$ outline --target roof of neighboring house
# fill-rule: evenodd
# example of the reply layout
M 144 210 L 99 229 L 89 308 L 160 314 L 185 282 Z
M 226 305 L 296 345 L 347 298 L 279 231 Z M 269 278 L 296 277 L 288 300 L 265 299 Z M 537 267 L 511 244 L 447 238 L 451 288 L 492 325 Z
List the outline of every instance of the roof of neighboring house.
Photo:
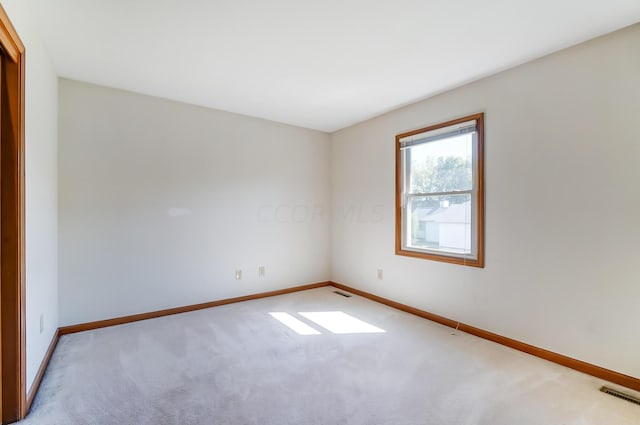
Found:
M 423 221 L 436 221 L 440 223 L 463 223 L 470 222 L 471 216 L 471 203 L 469 201 L 459 204 L 450 204 L 449 207 L 441 207 L 435 208 L 419 207 L 415 210 L 418 216 L 418 220 Z

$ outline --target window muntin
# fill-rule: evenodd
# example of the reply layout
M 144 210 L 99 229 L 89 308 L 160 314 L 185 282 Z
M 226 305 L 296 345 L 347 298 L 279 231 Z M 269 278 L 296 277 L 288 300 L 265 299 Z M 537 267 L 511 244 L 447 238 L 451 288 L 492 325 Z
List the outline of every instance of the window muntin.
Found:
M 396 249 L 397 254 L 481 267 L 484 265 L 483 250 L 484 197 L 483 192 L 483 113 L 396 136 L 397 174 Z

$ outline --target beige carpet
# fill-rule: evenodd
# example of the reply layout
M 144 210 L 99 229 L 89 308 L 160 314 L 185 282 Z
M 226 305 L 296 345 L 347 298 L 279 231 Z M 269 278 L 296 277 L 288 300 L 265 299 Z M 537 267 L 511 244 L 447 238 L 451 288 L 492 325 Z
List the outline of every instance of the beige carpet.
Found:
M 640 425 L 640 406 L 598 392 L 602 381 L 464 333 L 451 334 L 451 329 L 358 297 L 343 298 L 329 287 L 70 335 L 61 338 L 33 406 L 23 425 L 259 424 L 297 425 L 378 424 L 401 425 L 408 424 L 458 425 L 462 424 L 513 425 L 587 424 Z M 301 326 L 297 333 L 276 318 Z

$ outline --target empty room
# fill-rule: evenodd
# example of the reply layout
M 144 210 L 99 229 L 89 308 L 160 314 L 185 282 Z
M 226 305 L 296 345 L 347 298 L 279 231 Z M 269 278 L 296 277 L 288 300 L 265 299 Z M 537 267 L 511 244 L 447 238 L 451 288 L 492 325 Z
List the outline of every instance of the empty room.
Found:
M 319 425 L 640 425 L 640 201 L 640 3 L 636 0 L 441 1 L 437 0 L 361 1 L 0 0 L 0 422 L 30 425 L 314 424 Z

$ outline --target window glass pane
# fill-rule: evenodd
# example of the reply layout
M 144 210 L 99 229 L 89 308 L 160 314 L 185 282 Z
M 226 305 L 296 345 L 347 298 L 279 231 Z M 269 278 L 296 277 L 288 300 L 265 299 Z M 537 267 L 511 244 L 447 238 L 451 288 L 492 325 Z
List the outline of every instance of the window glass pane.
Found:
M 417 145 L 409 149 L 409 154 L 411 159 L 410 180 L 410 193 L 431 193 L 457 191 L 472 190 L 472 144 L 473 138 L 471 133 L 463 135 Z
M 433 196 L 426 196 L 410 197 L 407 207 L 407 227 L 406 242 L 407 247 L 457 254 L 472 254 L 471 223 L 472 219 L 471 194 L 461 194 L 459 195 Z

